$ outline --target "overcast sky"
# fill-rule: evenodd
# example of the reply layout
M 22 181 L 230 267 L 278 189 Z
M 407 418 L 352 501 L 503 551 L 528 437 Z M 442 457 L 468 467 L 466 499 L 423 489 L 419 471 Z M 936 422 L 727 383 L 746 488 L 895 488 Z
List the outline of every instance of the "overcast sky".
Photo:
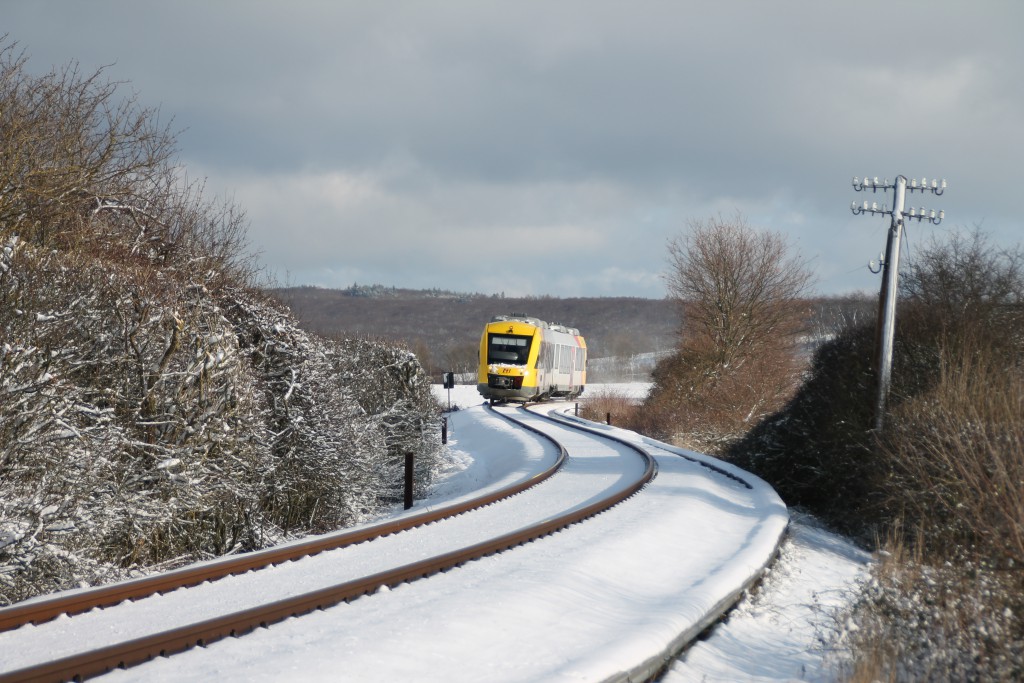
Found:
M 929 236 L 980 225 L 1000 245 L 1022 242 L 1020 202 L 1024 143 L 1024 2 L 1006 1 L 652 1 L 380 2 L 176 0 L 0 1 L 0 31 L 27 53 L 29 71 L 42 73 L 76 59 L 86 72 L 100 67 L 173 122 L 187 175 L 207 179 L 208 193 L 230 197 L 249 214 L 251 246 L 281 283 L 345 287 L 355 283 L 518 295 L 663 297 L 666 242 L 693 221 L 741 214 L 755 227 L 781 232 L 813 265 L 823 294 L 878 289 L 867 264 L 884 246 L 889 218 L 851 215 L 852 175 L 947 177 L 950 187 L 942 197 L 912 195 L 913 205 L 946 210 L 941 226 L 910 223 L 906 242 L 910 256 Z

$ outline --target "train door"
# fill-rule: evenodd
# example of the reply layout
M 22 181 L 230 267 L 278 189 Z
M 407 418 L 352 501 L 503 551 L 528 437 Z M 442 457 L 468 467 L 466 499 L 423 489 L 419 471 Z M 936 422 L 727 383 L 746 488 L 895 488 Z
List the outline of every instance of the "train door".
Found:
M 578 385 L 577 361 L 577 355 L 579 352 L 579 348 L 573 345 L 571 348 L 569 389 L 570 393 L 573 393 Z
M 554 383 L 553 370 L 553 346 L 549 341 L 545 340 L 541 342 L 541 347 L 537 365 L 538 375 L 538 389 L 544 392 L 549 392 L 551 387 Z

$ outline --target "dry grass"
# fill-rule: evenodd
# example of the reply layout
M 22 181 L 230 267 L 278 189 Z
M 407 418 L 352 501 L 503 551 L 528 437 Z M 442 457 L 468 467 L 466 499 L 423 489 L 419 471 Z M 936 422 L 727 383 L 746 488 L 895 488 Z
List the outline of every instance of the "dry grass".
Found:
M 887 439 L 887 451 L 896 472 L 889 506 L 904 506 L 925 531 L 926 545 L 945 554 L 952 547 L 972 549 L 972 554 L 1003 564 L 1024 566 L 1024 368 L 1007 366 L 998 357 L 972 346 L 954 353 L 944 353 L 938 382 L 932 390 L 900 406 Z
M 928 390 L 903 402 L 895 412 L 881 452 L 891 468 L 886 484 L 886 506 L 893 518 L 880 566 L 855 615 L 858 662 L 849 679 L 856 681 L 935 680 L 1019 681 L 1024 672 L 1024 480 L 1024 370 L 994 346 L 962 342 L 942 348 L 936 382 Z
M 694 345 L 684 346 L 674 355 L 658 364 L 653 376 L 654 386 L 646 404 L 645 426 L 651 435 L 694 450 L 714 454 L 721 454 L 765 417 L 783 406 L 797 388 L 803 364 L 784 342 L 776 346 L 765 346 L 747 356 L 734 358 L 729 365 L 719 365 L 714 348 Z
M 616 426 L 639 431 L 643 418 L 643 412 L 640 408 L 641 401 L 624 391 L 606 388 L 602 388 L 595 391 L 589 390 L 579 401 L 580 416 L 596 422 L 604 422 L 609 421 Z

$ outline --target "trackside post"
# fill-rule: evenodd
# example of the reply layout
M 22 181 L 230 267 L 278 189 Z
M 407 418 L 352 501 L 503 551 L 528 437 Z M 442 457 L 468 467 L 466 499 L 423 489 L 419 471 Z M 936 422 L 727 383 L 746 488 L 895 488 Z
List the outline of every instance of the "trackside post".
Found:
M 443 388 L 447 389 L 448 403 L 448 411 L 451 412 L 451 400 L 450 398 L 451 390 L 455 385 L 454 372 L 447 372 L 443 374 Z
M 405 454 L 405 474 L 404 497 L 404 509 L 409 510 L 413 505 L 413 483 L 414 455 L 411 451 Z

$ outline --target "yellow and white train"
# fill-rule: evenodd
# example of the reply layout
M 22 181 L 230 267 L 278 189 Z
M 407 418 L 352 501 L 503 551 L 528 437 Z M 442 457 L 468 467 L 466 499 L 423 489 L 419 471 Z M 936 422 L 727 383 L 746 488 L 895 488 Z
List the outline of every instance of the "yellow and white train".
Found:
M 493 403 L 501 401 L 540 401 L 555 397 L 575 398 L 583 392 L 586 382 L 586 342 L 576 329 L 549 323 L 521 314 L 495 316 L 486 326 L 481 339 L 479 355 L 478 391 Z

